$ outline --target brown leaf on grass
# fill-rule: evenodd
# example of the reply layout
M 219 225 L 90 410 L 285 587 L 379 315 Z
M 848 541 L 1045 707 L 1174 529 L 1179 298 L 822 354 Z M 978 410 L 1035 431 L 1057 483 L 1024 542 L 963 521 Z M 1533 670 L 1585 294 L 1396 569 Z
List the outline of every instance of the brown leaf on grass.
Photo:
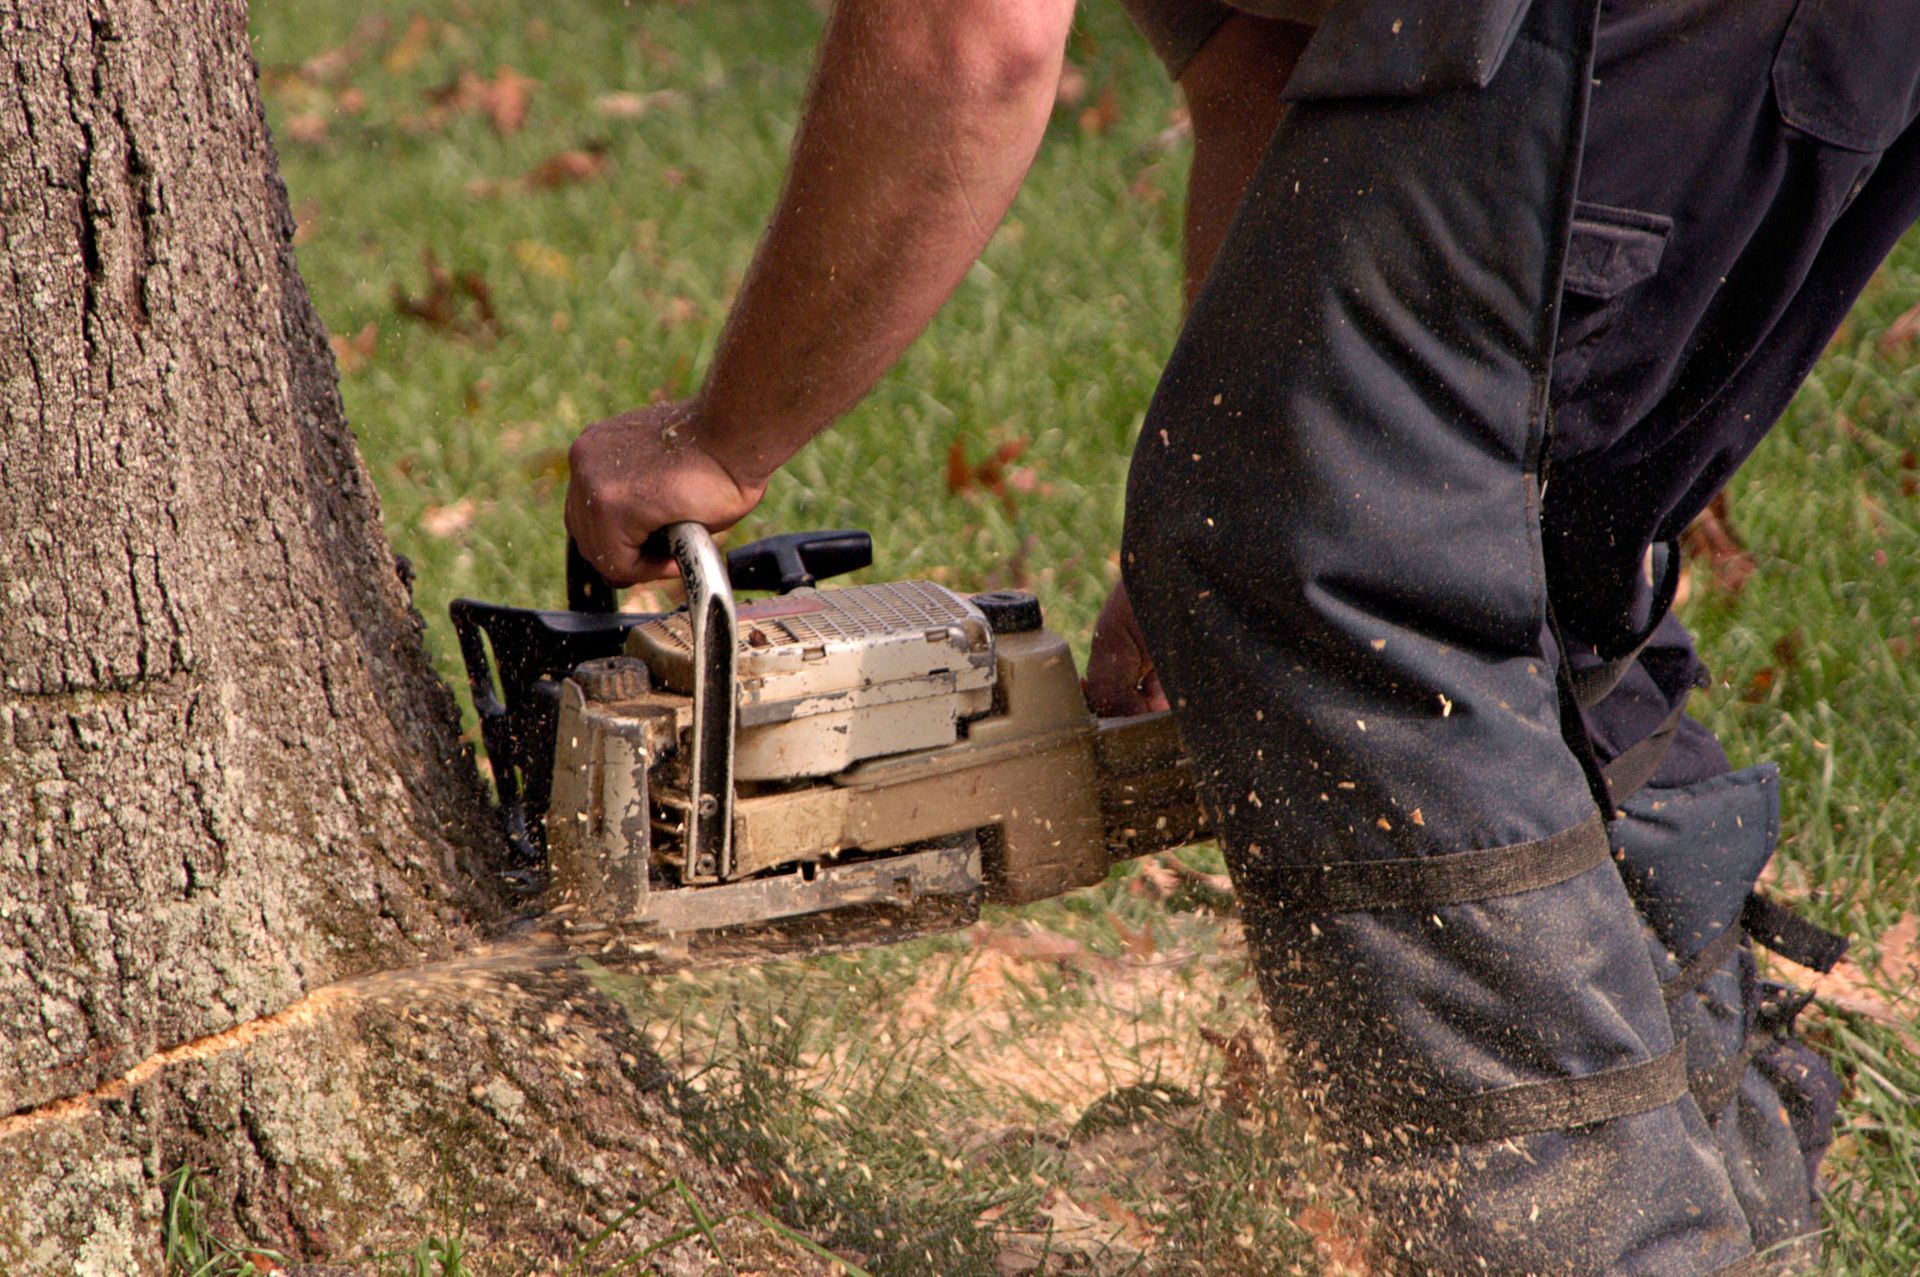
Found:
M 550 155 L 521 177 L 507 181 L 481 178 L 469 183 L 466 189 L 468 194 L 477 197 L 489 197 L 554 188 L 590 181 L 602 175 L 609 166 L 604 144 L 591 143 L 581 148 L 569 149 Z
M 958 495 L 966 491 L 971 485 L 971 476 L 972 472 L 963 441 L 957 436 L 950 442 L 946 463 L 946 485 L 950 495 Z
M 318 86 L 342 84 L 375 45 L 386 39 L 391 30 L 391 20 L 383 15 L 369 15 L 358 22 L 346 41 L 313 54 L 296 65 L 277 65 L 261 68 L 261 81 L 272 92 L 302 94 Z
M 673 68 L 679 61 L 679 56 L 672 47 L 664 43 L 647 30 L 641 29 L 634 35 L 634 42 L 637 50 L 648 65 L 656 69 L 665 70 Z
M 1888 640 L 1889 651 L 1896 659 L 1905 659 L 1920 646 L 1920 617 L 1911 617 L 1909 621 L 1909 634 L 1904 636 L 1896 636 Z
M 647 93 L 620 91 L 603 94 L 596 99 L 596 110 L 602 117 L 620 120 L 638 120 L 657 110 L 678 107 L 688 102 L 687 95 L 677 90 L 663 89 Z
M 476 112 L 486 115 L 498 135 L 507 137 L 524 127 L 533 91 L 539 86 L 539 81 L 520 75 L 512 66 L 501 64 L 491 79 L 483 78 L 471 69 L 462 69 L 453 80 L 424 90 L 431 107 L 426 121 L 432 128 L 442 127 L 453 114 Z
M 433 328 L 445 330 L 461 336 L 492 338 L 499 336 L 500 329 L 487 282 L 475 271 L 451 272 L 441 265 L 431 249 L 424 249 L 421 257 L 429 278 L 426 293 L 411 295 L 397 280 L 391 288 L 396 311 L 403 316 L 418 320 Z M 471 305 L 462 307 L 463 299 Z
M 369 322 L 351 336 L 333 334 L 329 336 L 329 343 L 341 373 L 349 375 L 358 372 L 368 364 L 374 355 L 378 332 L 377 324 Z
M 1773 664 L 1762 667 L 1751 676 L 1742 690 L 1742 698 L 1750 703 L 1758 703 L 1765 700 L 1774 688 L 1797 663 L 1805 642 L 1803 631 L 1796 629 L 1776 639 L 1771 648 Z
M 604 144 L 590 144 L 586 147 L 562 151 L 548 157 L 528 173 L 524 181 L 527 189 L 545 189 L 585 182 L 601 176 L 609 166 Z
M 514 241 L 512 249 L 516 262 L 524 269 L 550 279 L 571 280 L 575 273 L 574 258 L 540 241 L 528 239 Z
M 1879 354 L 1892 357 L 1920 337 L 1920 304 L 1916 304 L 1896 318 L 1882 334 L 1877 343 Z
M 321 212 L 319 204 L 312 200 L 303 200 L 294 208 L 295 224 L 293 243 L 297 248 L 310 241 L 321 221 Z
M 1813 991 L 1818 1001 L 1843 1011 L 1865 1016 L 1895 1028 L 1912 1049 L 1920 1050 L 1920 1031 L 1915 1030 L 1920 1017 L 1920 913 L 1909 911 L 1878 937 L 1878 959 L 1870 966 L 1862 966 L 1851 951 L 1826 975 L 1771 954 L 1767 955 L 1767 975 Z
M 661 326 L 669 328 L 676 327 L 692 322 L 699 318 L 699 307 L 693 300 L 684 296 L 674 295 L 657 308 L 656 315 Z
M 1010 514 L 1015 510 L 1014 492 L 1032 492 L 1038 485 L 1038 475 L 1029 468 L 1009 469 L 1031 444 L 1024 436 L 1002 443 L 978 463 L 969 461 L 963 441 L 957 435 L 948 449 L 946 476 L 949 493 L 958 496 L 983 490 L 999 498 Z
M 519 131 L 525 124 L 531 96 L 539 82 L 520 75 L 511 66 L 503 65 L 496 69 L 495 78 L 483 86 L 481 106 L 498 135 L 507 136 Z
M 1226 897 L 1230 901 L 1235 898 L 1235 888 L 1229 875 L 1205 872 L 1194 868 L 1176 856 L 1169 856 L 1174 872 L 1178 875 L 1204 892 Z
M 1095 102 L 1080 113 L 1078 122 L 1083 134 L 1102 135 L 1109 133 L 1120 118 L 1119 100 L 1113 88 L 1110 84 L 1102 88 Z
M 285 133 L 290 140 L 301 145 L 316 146 L 324 143 L 328 139 L 329 127 L 327 116 L 317 111 L 306 111 L 287 117 L 285 124 Z
M 419 521 L 422 530 L 437 538 L 450 538 L 470 526 L 477 512 L 477 505 L 471 497 L 462 497 L 454 502 L 441 506 L 429 506 L 423 511 Z
M 1129 197 L 1141 203 L 1151 204 L 1160 202 L 1166 196 L 1166 191 L 1160 180 L 1161 170 L 1159 164 L 1148 164 L 1127 187 Z
M 419 62 L 432 41 L 433 25 L 423 14 L 413 14 L 402 34 L 382 57 L 382 66 L 390 74 L 403 74 L 412 70 Z
M 1708 508 L 1697 517 L 1682 537 L 1683 552 L 1691 557 L 1707 561 L 1715 585 L 1730 594 L 1738 594 L 1755 570 L 1755 562 L 1731 526 L 1727 495 L 1723 492 L 1714 497 Z
M 1064 1189 L 1056 1186 L 1047 1189 L 1035 1213 L 1035 1228 L 1002 1232 L 1003 1243 L 993 1262 L 1000 1277 L 1022 1277 L 1030 1273 L 1063 1271 L 1082 1273 L 1113 1274 L 1136 1271 L 1152 1236 L 1144 1222 L 1106 1194 L 1090 1207 L 1074 1200 Z

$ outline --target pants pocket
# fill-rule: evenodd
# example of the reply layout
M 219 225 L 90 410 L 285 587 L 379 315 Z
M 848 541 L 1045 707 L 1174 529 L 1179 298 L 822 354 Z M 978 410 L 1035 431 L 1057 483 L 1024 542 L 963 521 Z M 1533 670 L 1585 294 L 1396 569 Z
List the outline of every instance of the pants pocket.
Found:
M 1800 0 L 1776 55 L 1771 75 L 1781 118 L 1790 127 L 1829 144 L 1851 151 L 1878 152 L 1890 145 L 1920 114 L 1920 3 L 1915 0 Z
M 1563 283 L 1560 324 L 1556 345 L 1554 376 L 1556 393 L 1571 391 L 1585 381 L 1631 289 L 1656 274 L 1674 224 L 1668 216 L 1582 201 L 1575 206 Z

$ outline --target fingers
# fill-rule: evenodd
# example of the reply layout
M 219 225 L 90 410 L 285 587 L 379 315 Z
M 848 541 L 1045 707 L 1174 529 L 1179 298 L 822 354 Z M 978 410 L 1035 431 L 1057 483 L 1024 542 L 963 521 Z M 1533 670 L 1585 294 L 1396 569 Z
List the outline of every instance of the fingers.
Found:
M 584 554 L 612 584 L 621 586 L 677 575 L 677 566 L 666 555 L 648 552 L 647 536 L 676 521 L 696 521 L 717 532 L 731 526 L 753 509 L 764 492 L 764 482 L 743 486 L 700 443 L 696 409 L 690 402 L 649 407 L 594 423 L 581 433 L 569 450 L 570 475 L 566 504 L 566 524 Z
M 607 505 L 596 503 L 578 486 L 569 489 L 564 518 L 565 526 L 585 558 L 615 587 L 623 588 L 639 583 L 678 576 L 678 565 L 672 558 L 650 555 L 643 551 L 650 528 L 636 535 L 622 527 Z
M 1141 636 L 1124 588 L 1116 585 L 1096 624 L 1083 688 L 1091 710 L 1103 717 L 1129 716 L 1166 708 L 1168 703 Z

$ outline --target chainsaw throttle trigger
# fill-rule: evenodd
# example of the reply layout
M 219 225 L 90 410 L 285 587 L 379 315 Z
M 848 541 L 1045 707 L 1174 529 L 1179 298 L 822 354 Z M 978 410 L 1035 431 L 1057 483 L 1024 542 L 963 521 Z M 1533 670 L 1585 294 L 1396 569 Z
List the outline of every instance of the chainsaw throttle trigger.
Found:
M 728 575 L 735 590 L 765 590 L 785 594 L 800 588 L 809 588 L 821 580 L 869 567 L 873 560 L 871 535 L 863 530 L 791 532 L 765 538 L 729 551 L 726 556 Z

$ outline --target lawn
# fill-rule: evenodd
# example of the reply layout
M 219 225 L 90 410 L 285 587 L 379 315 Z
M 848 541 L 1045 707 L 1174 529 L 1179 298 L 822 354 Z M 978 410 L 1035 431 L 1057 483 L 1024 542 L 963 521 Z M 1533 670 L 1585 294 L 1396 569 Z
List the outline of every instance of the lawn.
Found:
M 341 362 L 343 395 L 398 550 L 411 559 L 438 666 L 461 685 L 444 608 L 457 595 L 559 606 L 565 446 L 587 421 L 696 385 L 777 186 L 821 13 L 803 0 L 713 4 L 424 0 L 417 4 L 255 2 L 256 53 L 299 229 L 300 263 Z M 1196 851 L 1067 899 L 899 950 L 618 990 L 683 1074 L 682 1100 L 693 1129 L 762 1184 L 771 1211 L 873 1273 L 1332 1271 L 1354 1258 L 1341 1207 L 1314 1188 L 1311 1154 L 1262 1080 L 1273 1048 L 1247 1029 L 1258 1020 L 1214 854 Z M 1850 1087 L 1829 1202 L 1828 1273 L 1920 1272 L 1920 1067 L 1905 1029 L 1876 1016 L 1912 986 L 1920 801 L 1907 783 L 1920 689 L 1920 375 L 1902 317 L 1920 298 L 1920 243 L 1910 243 L 1883 272 L 1788 417 L 1731 491 L 1725 524 L 1741 545 L 1695 562 L 1685 609 L 1720 680 L 1694 703 L 1739 759 L 1781 762 L 1787 814 L 1778 888 L 1857 936 L 1865 976 L 1811 1014 Z M 1084 5 L 1070 56 L 1083 80 L 1062 104 L 1027 189 L 948 309 L 867 402 L 782 472 L 741 536 L 806 527 L 866 526 L 876 539 L 874 579 L 925 576 L 965 590 L 1017 584 L 1035 590 L 1079 651 L 1115 571 L 1122 485 L 1130 444 L 1177 325 L 1179 207 L 1188 151 L 1175 96 L 1112 5 Z

